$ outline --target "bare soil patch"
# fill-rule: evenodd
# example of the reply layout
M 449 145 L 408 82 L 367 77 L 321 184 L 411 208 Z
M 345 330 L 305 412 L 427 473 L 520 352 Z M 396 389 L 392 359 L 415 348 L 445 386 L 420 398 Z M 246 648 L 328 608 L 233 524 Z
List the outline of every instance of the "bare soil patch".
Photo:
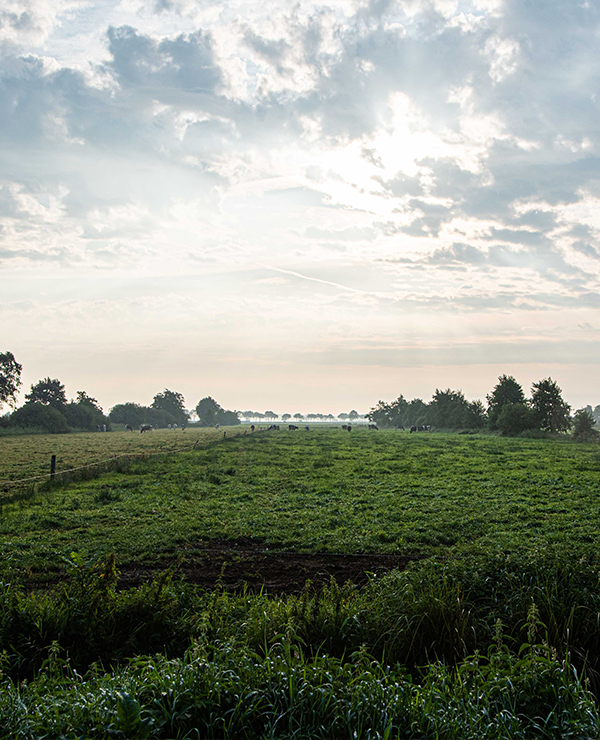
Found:
M 250 542 L 216 541 L 197 546 L 190 552 L 186 552 L 184 561 L 176 572 L 190 582 L 210 589 L 219 584 L 227 590 L 239 590 L 245 586 L 253 591 L 263 590 L 270 593 L 294 593 L 302 590 L 308 580 L 316 586 L 326 585 L 333 577 L 338 583 L 352 582 L 359 587 L 368 581 L 370 574 L 381 574 L 394 569 L 404 569 L 411 562 L 421 558 L 387 554 L 346 554 L 323 552 L 311 553 L 277 552 Z M 160 567 L 144 570 L 134 567 L 122 566 L 119 586 L 127 588 L 150 580 L 171 564 L 166 560 Z

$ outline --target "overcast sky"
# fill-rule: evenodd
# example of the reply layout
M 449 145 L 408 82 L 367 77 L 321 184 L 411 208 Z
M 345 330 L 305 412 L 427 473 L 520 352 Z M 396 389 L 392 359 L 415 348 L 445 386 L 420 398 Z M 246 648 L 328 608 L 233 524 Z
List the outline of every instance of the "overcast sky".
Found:
M 65 382 L 69 398 L 83 388 L 106 408 L 129 399 L 145 404 L 166 387 L 183 393 L 190 408 L 208 394 L 228 408 L 305 412 L 366 411 L 380 399 L 430 397 L 436 387 L 462 389 L 468 398 L 485 398 L 502 372 L 515 375 L 528 392 L 532 382 L 552 375 L 573 407 L 600 403 L 600 4 L 594 0 L 341 0 L 313 1 L 257 0 L 3 0 L 0 11 L 0 351 L 11 350 L 24 367 L 24 386 L 48 375 Z

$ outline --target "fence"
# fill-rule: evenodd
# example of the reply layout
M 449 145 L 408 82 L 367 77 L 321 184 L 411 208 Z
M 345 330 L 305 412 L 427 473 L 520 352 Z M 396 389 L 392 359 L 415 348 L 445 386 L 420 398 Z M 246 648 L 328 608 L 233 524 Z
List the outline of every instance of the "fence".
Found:
M 154 458 L 158 458 L 187 451 L 183 449 L 168 451 L 158 451 L 122 454 L 81 466 L 68 468 L 61 471 L 56 471 L 56 456 L 52 455 L 50 463 L 50 472 L 46 474 L 24 479 L 0 481 L 0 507 L 6 504 L 32 499 L 37 493 L 51 490 L 75 482 L 94 479 L 107 472 L 125 472 L 133 462 Z M 202 446 L 221 441 L 232 439 L 236 436 L 247 434 L 247 430 L 239 428 L 234 431 L 229 429 L 223 432 L 223 436 L 208 438 L 202 441 Z M 196 440 L 191 450 L 197 449 L 201 440 Z
M 0 481 L 0 506 L 6 504 L 33 498 L 37 492 L 48 491 L 74 482 L 94 479 L 107 472 L 125 472 L 133 462 L 163 456 L 168 453 L 133 453 L 115 456 L 82 466 L 74 467 L 59 471 L 55 471 L 55 462 L 56 458 L 53 454 L 51 461 L 51 473 L 14 481 Z

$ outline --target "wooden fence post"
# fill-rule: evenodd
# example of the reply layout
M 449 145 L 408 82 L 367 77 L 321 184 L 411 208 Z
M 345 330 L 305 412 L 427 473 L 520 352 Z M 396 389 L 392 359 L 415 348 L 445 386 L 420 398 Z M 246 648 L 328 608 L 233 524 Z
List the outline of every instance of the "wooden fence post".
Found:
M 56 455 L 52 455 L 51 457 L 51 461 L 50 478 L 54 480 L 56 468 Z

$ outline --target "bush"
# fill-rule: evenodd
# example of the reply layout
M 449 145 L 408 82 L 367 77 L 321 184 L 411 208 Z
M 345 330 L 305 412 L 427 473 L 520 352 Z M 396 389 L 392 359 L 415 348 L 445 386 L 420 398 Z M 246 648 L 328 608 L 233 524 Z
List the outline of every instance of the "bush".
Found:
M 73 428 L 89 431 L 95 431 L 98 425 L 102 425 L 107 423 L 107 419 L 97 410 L 86 404 L 69 403 L 64 408 L 63 412 L 69 426 Z
M 584 409 L 580 409 L 574 414 L 573 423 L 573 438 L 579 441 L 589 441 L 598 438 L 599 434 L 595 427 L 595 420 L 592 414 L 588 411 Z
M 538 426 L 535 412 L 525 404 L 516 403 L 518 404 L 507 403 L 502 408 L 497 420 L 497 426 L 504 436 L 516 436 L 528 430 L 534 429 Z
M 13 427 L 20 427 L 30 429 L 39 429 L 49 433 L 66 433 L 70 431 L 66 417 L 61 412 L 49 405 L 45 405 L 37 402 L 32 402 L 24 405 L 11 414 L 10 419 L 10 425 Z

